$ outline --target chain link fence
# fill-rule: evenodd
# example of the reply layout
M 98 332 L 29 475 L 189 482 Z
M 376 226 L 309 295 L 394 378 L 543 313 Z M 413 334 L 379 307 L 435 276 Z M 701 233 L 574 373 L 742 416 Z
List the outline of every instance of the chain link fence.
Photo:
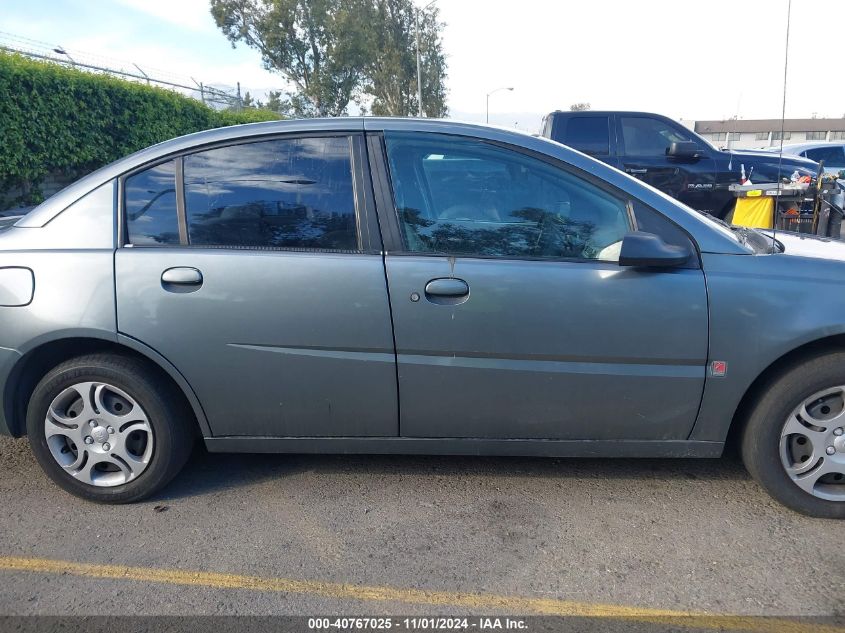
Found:
M 239 81 L 235 86 L 215 85 L 208 84 L 190 77 L 181 76 L 167 71 L 132 62 L 123 61 L 104 56 L 66 48 L 58 44 L 53 44 L 2 31 L 0 31 L 0 50 L 19 54 L 30 58 L 44 60 L 90 72 L 110 75 L 128 80 L 166 88 L 196 99 L 215 109 L 230 109 L 239 110 L 255 106 L 245 103 Z

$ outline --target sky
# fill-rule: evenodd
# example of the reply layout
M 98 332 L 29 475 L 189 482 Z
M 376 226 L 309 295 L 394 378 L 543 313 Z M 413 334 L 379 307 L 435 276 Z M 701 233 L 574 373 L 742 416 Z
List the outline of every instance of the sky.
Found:
M 656 111 L 676 119 L 779 118 L 782 109 L 787 0 L 486 0 L 434 0 L 445 26 L 442 37 L 447 58 L 450 117 L 471 121 L 485 121 L 487 92 L 511 86 L 490 96 L 489 122 L 536 132 L 543 114 L 585 101 L 594 108 Z M 208 0 L 0 0 L 0 45 L 58 45 L 84 59 L 133 70 L 133 62 L 149 75 L 189 84 L 192 78 L 206 84 L 233 87 L 238 82 L 255 97 L 285 86 L 284 79 L 263 69 L 258 53 L 239 44 L 234 50 L 210 17 Z M 786 117 L 845 117 L 845 88 L 836 67 L 842 60 L 839 32 L 845 21 L 845 0 L 792 0 Z

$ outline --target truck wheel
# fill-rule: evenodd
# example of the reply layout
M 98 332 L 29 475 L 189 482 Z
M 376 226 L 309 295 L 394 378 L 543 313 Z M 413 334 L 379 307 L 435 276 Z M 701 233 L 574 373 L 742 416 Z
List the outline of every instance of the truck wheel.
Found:
M 773 497 L 788 507 L 806 515 L 827 518 L 845 518 L 845 353 L 839 352 L 816 357 L 791 367 L 773 379 L 753 410 L 743 431 L 741 446 L 743 460 L 749 472 Z
M 98 354 L 74 358 L 52 369 L 37 385 L 30 400 L 27 415 L 28 438 L 37 461 L 54 482 L 72 494 L 95 502 L 126 503 L 141 500 L 163 487 L 178 473 L 190 455 L 194 440 L 191 424 L 192 417 L 180 395 L 144 362 L 131 357 L 114 354 Z

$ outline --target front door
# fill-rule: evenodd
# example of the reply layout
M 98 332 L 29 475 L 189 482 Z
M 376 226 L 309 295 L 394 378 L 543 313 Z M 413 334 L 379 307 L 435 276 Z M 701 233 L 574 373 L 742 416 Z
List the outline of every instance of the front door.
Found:
M 398 429 L 395 363 L 390 316 L 377 224 L 361 187 L 366 175 L 360 135 L 286 137 L 215 148 L 173 159 L 134 174 L 124 180 L 126 244 L 116 252 L 118 330 L 139 340 L 163 355 L 183 374 L 200 400 L 215 436 L 397 436 Z
M 716 184 L 716 165 L 709 149 L 702 146 L 698 158 L 677 158 L 666 155 L 671 142 L 698 141 L 678 124 L 674 124 L 661 118 L 639 115 L 619 115 L 619 149 L 621 169 L 697 210 L 719 215 L 723 209 L 714 207 Z
M 703 387 L 707 350 L 707 303 L 703 275 L 697 264 L 662 272 L 626 269 L 617 265 L 621 240 L 642 215 L 652 233 L 668 222 L 652 210 L 638 207 L 585 175 L 504 146 L 456 136 L 388 131 L 383 139 L 395 208 L 380 209 L 384 228 L 394 224 L 398 242 L 386 256 L 398 365 L 400 402 L 400 435 L 414 437 L 601 439 L 685 439 L 694 423 Z M 676 239 L 686 239 L 675 226 Z

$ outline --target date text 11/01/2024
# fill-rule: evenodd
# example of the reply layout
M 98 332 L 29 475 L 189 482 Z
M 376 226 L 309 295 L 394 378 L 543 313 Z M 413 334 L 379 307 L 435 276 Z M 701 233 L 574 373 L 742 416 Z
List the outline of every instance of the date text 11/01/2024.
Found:
M 313 630 L 429 630 L 465 630 L 473 628 L 480 630 L 525 630 L 527 625 L 524 619 L 504 617 L 478 617 L 474 618 L 458 617 L 407 617 L 403 618 L 387 617 L 324 617 L 320 618 L 308 618 L 308 629 Z

